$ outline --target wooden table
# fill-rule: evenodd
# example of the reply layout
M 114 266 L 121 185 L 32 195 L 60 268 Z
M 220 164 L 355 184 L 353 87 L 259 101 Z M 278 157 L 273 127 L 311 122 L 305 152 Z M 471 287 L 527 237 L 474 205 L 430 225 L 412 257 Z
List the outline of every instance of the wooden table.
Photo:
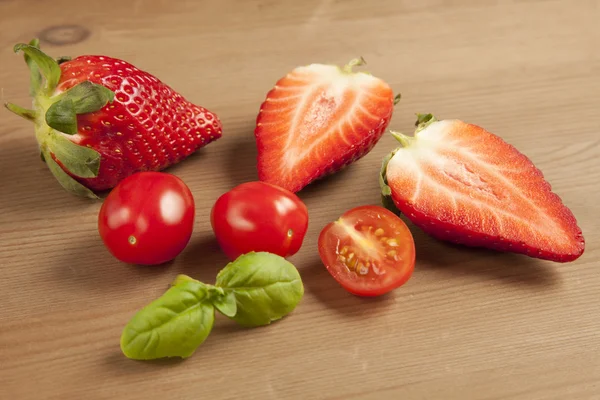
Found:
M 215 111 L 224 122 L 224 137 L 170 171 L 186 180 L 195 195 L 197 220 L 192 241 L 183 254 L 167 267 L 146 268 L 123 265 L 111 257 L 100 241 L 95 220 L 101 203 L 72 197 L 60 188 L 38 156 L 32 125 L 3 110 L 0 115 L 0 267 L 0 399 L 393 399 L 600 399 L 600 186 L 600 4 L 596 1 L 493 1 L 489 0 L 361 1 L 126 1 L 106 0 L 99 2 L 4 0 L 0 2 L 0 83 L 2 100 L 28 105 L 28 75 L 21 56 L 12 54 L 12 45 L 39 36 L 50 55 L 104 54 L 122 58 L 158 76 L 189 99 Z M 451 246 L 432 240 L 411 225 L 419 255 L 413 279 L 392 294 L 373 301 L 353 297 L 340 288 L 321 265 L 315 243 L 322 226 L 353 206 L 379 203 L 378 176 L 381 158 L 396 145 L 387 134 L 369 155 L 335 177 L 314 185 L 299 193 L 310 209 L 310 225 L 303 249 L 291 259 L 301 272 L 307 292 L 302 303 L 289 318 L 266 328 L 242 330 L 220 317 L 208 341 L 187 361 L 136 362 L 125 358 L 118 347 L 121 330 L 134 312 L 162 293 L 175 275 L 182 272 L 210 283 L 227 261 L 215 246 L 208 216 L 215 198 L 238 183 L 256 179 L 253 129 L 259 105 L 276 80 L 295 66 L 316 62 L 341 64 L 363 55 L 369 71 L 389 82 L 403 97 L 389 127 L 411 133 L 416 112 L 431 112 L 442 118 L 458 118 L 484 126 L 525 152 L 543 171 L 553 187 L 577 217 L 588 244 L 580 260 L 565 265 Z

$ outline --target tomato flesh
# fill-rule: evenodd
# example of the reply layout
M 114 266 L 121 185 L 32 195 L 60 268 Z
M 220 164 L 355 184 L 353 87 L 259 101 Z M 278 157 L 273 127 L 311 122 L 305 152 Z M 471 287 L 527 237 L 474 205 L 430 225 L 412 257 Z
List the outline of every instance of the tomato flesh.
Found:
M 98 227 L 101 238 L 111 254 L 121 261 L 132 264 L 147 265 L 161 264 L 171 260 L 181 253 L 188 243 L 192 234 L 195 215 L 195 207 L 192 193 L 181 179 L 173 175 L 160 172 L 141 172 L 132 175 L 122 181 L 112 190 L 104 201 L 98 216 Z
M 360 296 L 376 296 L 384 294 L 404 284 L 411 276 L 414 269 L 415 257 L 415 249 L 412 234 L 403 220 L 387 209 L 377 206 L 361 206 L 349 210 L 337 220 L 328 224 L 321 232 L 318 243 L 320 257 L 333 278 L 350 293 Z
M 243 254 L 253 251 L 263 251 L 273 253 L 285 257 L 295 254 L 301 246 L 308 227 L 308 212 L 306 206 L 294 193 L 274 185 L 258 181 L 244 183 L 237 186 L 217 199 L 211 211 L 211 224 L 219 245 L 224 253 L 232 260 Z

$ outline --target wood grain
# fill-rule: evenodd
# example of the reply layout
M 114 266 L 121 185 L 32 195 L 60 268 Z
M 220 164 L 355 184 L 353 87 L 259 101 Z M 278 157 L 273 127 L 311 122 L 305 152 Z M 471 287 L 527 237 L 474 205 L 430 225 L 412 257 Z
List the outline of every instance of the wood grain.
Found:
M 315 399 L 600 399 L 600 208 L 600 4 L 597 0 L 548 1 L 445 0 L 321 1 L 130 1 L 4 0 L 0 2 L 0 100 L 27 105 L 28 78 L 22 58 L 12 53 L 12 46 L 54 28 L 52 37 L 41 44 L 53 55 L 104 54 L 125 59 L 161 78 L 189 99 L 217 112 L 224 124 L 224 137 L 171 170 L 189 183 L 197 202 L 195 234 L 188 248 L 175 262 L 164 268 L 138 268 L 117 263 L 102 246 L 95 226 L 99 203 L 73 198 L 61 190 L 39 158 L 31 125 L 3 110 L 0 115 L 0 305 L 0 399 Z M 403 96 L 390 127 L 410 133 L 415 112 L 432 112 L 441 118 L 459 118 L 485 127 L 519 148 L 542 169 L 556 192 L 576 215 L 587 241 L 586 253 L 576 262 L 562 265 L 516 256 L 450 246 L 432 240 L 412 226 L 419 256 L 414 276 L 404 287 L 381 299 L 363 300 L 347 295 L 326 273 L 315 250 L 319 229 L 350 207 L 379 202 L 377 175 L 381 158 L 395 145 L 387 134 L 369 155 L 341 173 L 306 188 L 300 195 L 309 207 L 311 222 L 303 250 L 291 259 L 299 267 L 306 286 L 306 297 L 292 316 L 267 328 L 242 330 L 220 317 L 212 334 L 192 358 L 185 361 L 133 362 L 121 355 L 118 342 L 122 328 L 135 311 L 159 295 L 178 272 L 211 282 L 226 260 L 215 247 L 208 218 L 214 199 L 237 183 L 256 179 L 253 127 L 259 105 L 274 82 L 294 66 L 317 62 L 342 64 L 361 54 L 368 62 L 368 70 L 388 81 Z M 90 33 L 78 42 L 60 28 L 76 24 Z

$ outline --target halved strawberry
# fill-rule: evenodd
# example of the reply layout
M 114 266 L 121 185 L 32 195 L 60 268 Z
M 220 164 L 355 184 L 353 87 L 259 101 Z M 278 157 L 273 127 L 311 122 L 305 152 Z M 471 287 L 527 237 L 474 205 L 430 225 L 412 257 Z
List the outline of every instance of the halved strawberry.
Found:
M 339 170 L 367 154 L 380 139 L 390 120 L 395 102 L 392 90 L 386 82 L 365 72 L 353 72 L 352 67 L 364 64 L 364 59 L 357 59 L 342 68 L 332 65 L 314 64 L 296 68 L 277 82 L 262 104 L 257 119 L 255 134 L 258 151 L 258 169 L 259 179 L 296 192 L 315 180 Z
M 393 133 L 403 146 L 395 150 L 383 161 L 381 182 L 384 205 L 391 198 L 396 207 L 425 232 L 436 238 L 465 245 L 523 254 L 533 257 L 561 262 L 574 261 L 584 252 L 584 238 L 573 214 L 551 190 L 551 186 L 531 160 L 497 136 L 480 127 L 457 120 L 437 120 L 430 114 L 418 116 L 417 127 L 414 137 Z

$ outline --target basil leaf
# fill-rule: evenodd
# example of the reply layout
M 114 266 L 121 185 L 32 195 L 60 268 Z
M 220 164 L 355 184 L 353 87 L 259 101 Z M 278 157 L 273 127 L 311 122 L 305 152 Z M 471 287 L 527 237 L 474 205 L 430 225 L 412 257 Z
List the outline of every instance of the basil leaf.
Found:
M 132 359 L 144 360 L 168 357 L 177 357 L 186 358 L 192 355 L 196 349 L 208 336 L 212 329 L 214 321 L 214 308 L 209 300 L 207 286 L 199 282 L 186 281 L 170 288 L 159 298 L 134 315 L 123 331 L 121 338 L 121 349 L 125 356 Z
M 216 286 L 231 290 L 235 295 L 237 313 L 231 318 L 243 326 L 255 326 L 266 325 L 283 317 L 295 309 L 303 296 L 304 290 L 300 275 L 295 266 L 284 258 L 277 255 L 265 252 L 252 252 L 241 256 L 221 270 L 217 277 Z
M 208 293 L 208 297 L 210 301 L 216 309 L 226 316 L 232 317 L 236 314 L 237 308 L 234 293 L 230 291 L 226 293 L 223 288 L 214 286 L 209 284 L 205 284 L 184 274 L 179 274 L 171 284 L 173 286 L 183 284 L 186 282 L 195 282 L 205 286 Z
M 213 300 L 213 304 L 216 309 L 224 315 L 232 319 L 237 313 L 237 308 L 236 297 L 233 291 L 228 291 L 224 295 L 217 298 Z
M 173 282 L 172 281 L 171 286 L 175 286 L 183 284 L 187 282 L 192 282 L 201 283 L 201 282 L 192 278 L 187 275 L 183 274 L 178 274 L 180 275 L 177 275 Z

